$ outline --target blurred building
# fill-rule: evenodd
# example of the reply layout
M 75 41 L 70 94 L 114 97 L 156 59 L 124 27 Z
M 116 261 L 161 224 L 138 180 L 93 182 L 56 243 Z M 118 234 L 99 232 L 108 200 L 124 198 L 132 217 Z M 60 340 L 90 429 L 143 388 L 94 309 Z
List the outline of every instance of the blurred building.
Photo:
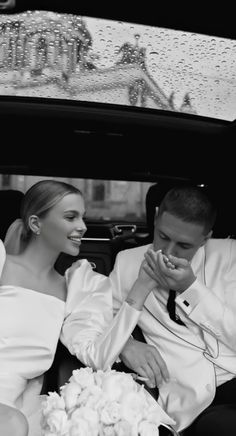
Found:
M 178 111 L 195 113 L 191 106 L 189 94 L 186 95 L 180 109 L 174 106 L 173 93 L 168 97 L 153 79 L 146 66 L 146 48 L 138 46 L 139 35 L 135 35 L 136 41 L 132 44 L 128 42 L 123 44 L 119 49 L 117 55 L 118 59 L 111 68 L 97 68 L 89 54 L 92 47 L 92 37 L 86 26 L 85 19 L 72 14 L 58 14 L 47 11 L 29 11 L 19 14 L 0 16 L 0 94 L 10 95 L 48 97 L 68 99 L 145 107 L 171 111 Z
M 50 177 L 45 177 L 26 175 L 14 175 L 2 174 L 0 177 L 0 190 L 7 189 L 15 189 L 24 192 L 28 189 L 35 183 L 40 180 L 47 179 L 52 179 L 61 180 L 72 184 L 80 189 L 84 195 L 86 203 L 86 217 L 100 220 L 121 219 L 132 221 L 133 220 L 146 220 L 145 201 L 146 193 L 151 183 L 147 182 L 138 182 L 111 180 L 102 180 Z

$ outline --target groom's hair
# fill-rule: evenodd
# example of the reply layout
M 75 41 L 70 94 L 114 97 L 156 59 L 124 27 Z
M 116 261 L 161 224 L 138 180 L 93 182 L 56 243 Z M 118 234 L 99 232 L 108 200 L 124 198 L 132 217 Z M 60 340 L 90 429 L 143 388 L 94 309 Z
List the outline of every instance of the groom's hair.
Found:
M 187 222 L 202 225 L 204 228 L 204 234 L 208 234 L 212 229 L 215 223 L 217 211 L 214 203 L 201 187 L 185 185 L 187 186 L 178 186 L 171 189 L 167 192 L 159 207 L 157 217 L 162 215 L 165 211 Z

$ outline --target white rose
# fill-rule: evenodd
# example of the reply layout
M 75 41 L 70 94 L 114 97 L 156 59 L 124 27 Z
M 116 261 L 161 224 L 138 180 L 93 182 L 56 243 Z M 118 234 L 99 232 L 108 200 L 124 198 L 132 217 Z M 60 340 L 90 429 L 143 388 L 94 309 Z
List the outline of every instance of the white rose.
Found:
M 121 402 L 121 410 L 120 408 L 121 417 L 132 425 L 141 421 L 143 417 L 145 404 L 144 404 L 142 396 L 137 392 L 130 392 L 122 397 Z
M 154 424 L 147 421 L 143 421 L 138 425 L 138 429 L 140 436 L 159 436 L 159 431 L 157 425 Z
M 116 436 L 132 436 L 132 431 L 131 424 L 129 422 L 122 420 L 120 421 L 118 421 L 114 426 L 114 428 Z
M 100 428 L 99 436 L 117 436 L 117 435 L 113 426 L 111 425 L 107 426 L 102 426 L 102 428 Z
M 49 392 L 49 393 L 46 400 L 42 401 L 42 409 L 43 415 L 48 415 L 52 410 L 59 409 L 64 410 L 65 408 L 65 403 L 63 398 L 55 392 Z
M 105 376 L 106 376 L 107 372 L 105 374 L 103 370 L 97 370 L 94 374 L 94 376 L 95 384 L 100 387 L 101 387 Z
M 78 409 L 74 410 L 71 416 L 71 420 L 77 420 L 77 418 L 82 418 L 90 422 L 94 425 L 97 425 L 99 421 L 99 419 L 97 411 L 94 410 L 87 407 L 82 407 L 80 408 L 76 408 Z
M 61 388 L 61 394 L 64 399 L 65 405 L 67 410 L 70 410 L 76 406 L 78 398 L 81 392 L 81 387 L 75 382 L 71 381 L 65 385 Z
M 67 415 L 65 411 L 61 410 L 57 409 L 59 410 L 53 410 L 47 417 L 47 424 L 51 433 L 62 436 L 67 434 L 69 425 Z
M 77 401 L 77 405 L 82 406 L 86 406 L 97 409 L 98 404 L 103 396 L 103 393 L 100 387 L 92 385 L 87 388 L 84 389 L 80 395 Z
M 100 388 L 96 386 L 88 386 L 90 387 L 86 388 L 83 390 L 78 398 L 77 403 L 78 406 L 85 406 L 89 400 L 89 398 L 96 398 L 98 399 L 102 394 L 102 392 Z
M 74 381 L 80 385 L 82 389 L 83 389 L 89 386 L 94 385 L 94 376 L 92 368 L 88 367 L 84 368 L 81 368 L 77 370 L 73 370 L 72 374 L 74 374 L 70 377 L 69 381 L 72 382 Z
M 83 422 L 83 427 L 88 426 L 90 436 L 98 436 L 99 422 L 99 417 L 97 411 L 87 407 L 80 407 L 82 408 L 78 408 L 72 413 L 71 418 L 71 424 L 73 428 L 78 427 L 79 429 L 79 423 Z M 87 434 L 88 433 L 83 434 L 82 432 L 77 434 L 79 435 L 77 436 L 86 436 Z M 84 424 L 87 423 L 86 425 Z
M 107 425 L 114 424 L 120 419 L 120 404 L 114 401 L 106 404 L 102 409 L 100 413 L 100 418 L 101 422 Z
M 115 372 L 111 372 L 106 375 L 102 383 L 102 388 L 108 399 L 112 401 L 119 401 L 122 396 L 124 396 L 131 391 L 136 391 L 137 389 L 136 384 L 130 374 Z
M 54 433 L 53 431 L 53 433 L 49 430 L 44 430 L 46 431 L 42 431 L 42 435 L 45 436 L 58 436 L 58 433 Z
M 70 432 L 69 431 L 69 436 L 91 436 L 90 426 L 89 425 L 88 421 L 81 418 L 80 419 L 78 418 L 77 420 L 71 423 Z M 99 434 L 97 433 L 96 433 L 96 436 Z

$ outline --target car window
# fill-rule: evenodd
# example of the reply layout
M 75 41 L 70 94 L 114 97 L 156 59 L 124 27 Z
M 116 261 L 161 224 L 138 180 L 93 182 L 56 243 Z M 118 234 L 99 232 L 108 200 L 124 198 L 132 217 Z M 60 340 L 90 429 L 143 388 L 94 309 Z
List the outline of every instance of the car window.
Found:
M 19 13 L 2 13 L 0 17 L 0 95 L 11 96 L 50 98 L 132 106 L 138 108 L 171 111 L 231 121 L 235 119 L 236 81 L 235 69 L 236 59 L 236 41 L 228 38 L 211 37 L 207 35 L 119 21 L 41 10 L 29 11 Z
M 4 190 L 11 189 L 18 190 L 24 193 L 28 189 L 37 181 L 50 178 L 67 182 L 72 184 L 80 189 L 85 196 L 86 204 L 86 219 L 92 221 L 105 221 L 146 222 L 145 200 L 147 191 L 152 184 L 149 182 L 117 180 L 88 179 L 53 177 L 25 175 L 3 174 L 0 177 L 0 190 Z

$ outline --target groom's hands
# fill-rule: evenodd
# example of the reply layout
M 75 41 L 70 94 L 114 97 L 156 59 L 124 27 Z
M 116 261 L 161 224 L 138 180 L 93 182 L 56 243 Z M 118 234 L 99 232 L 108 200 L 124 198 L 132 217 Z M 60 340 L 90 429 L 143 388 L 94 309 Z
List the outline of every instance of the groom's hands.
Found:
M 145 383 L 151 388 L 158 387 L 164 382 L 168 382 L 169 378 L 169 375 L 167 367 L 161 355 L 156 348 L 150 345 L 136 340 L 131 337 L 127 342 L 122 351 L 120 357 L 124 364 L 129 368 L 139 375 L 148 379 Z
M 187 259 L 182 258 L 178 258 L 172 255 L 166 256 L 159 249 L 156 253 L 154 250 L 149 249 L 144 255 L 148 266 L 148 272 L 151 278 L 156 281 L 156 285 L 162 288 L 167 290 L 172 289 L 181 293 L 185 291 L 196 279 L 190 263 Z

